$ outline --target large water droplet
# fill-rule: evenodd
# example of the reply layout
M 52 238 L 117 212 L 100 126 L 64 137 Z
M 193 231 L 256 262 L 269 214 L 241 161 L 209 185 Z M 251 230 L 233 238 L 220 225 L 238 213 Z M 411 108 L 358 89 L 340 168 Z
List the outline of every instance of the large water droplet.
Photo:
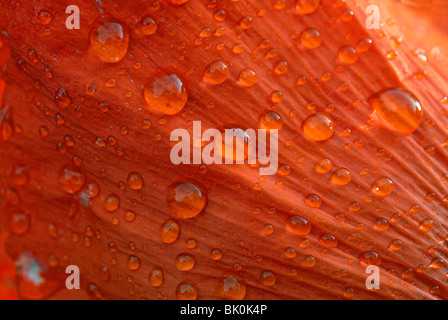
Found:
M 177 286 L 176 291 L 176 296 L 178 300 L 196 300 L 198 294 L 197 290 L 195 286 L 192 282 L 187 280 L 182 282 Z
M 410 134 L 418 128 L 422 120 L 423 116 L 422 106 L 414 94 L 405 89 L 399 88 L 394 88 L 381 91 L 373 95 L 369 99 L 369 103 L 378 114 L 389 124 L 396 130 L 404 134 Z
M 322 113 L 317 113 L 312 115 L 305 120 L 303 124 L 303 130 L 307 137 L 315 141 L 322 141 L 327 140 L 331 138 L 334 132 L 334 123 L 330 116 Z
M 105 62 L 116 63 L 123 59 L 127 52 L 129 41 L 129 32 L 126 26 L 114 21 L 110 21 L 106 22 L 97 22 L 93 28 L 90 36 L 90 40 L 94 53 Z
M 78 192 L 82 188 L 84 184 L 86 179 L 84 175 L 79 171 L 75 168 L 69 165 L 67 165 L 61 169 L 58 180 L 59 184 L 64 192 L 71 194 Z
M 169 208 L 171 212 L 178 217 L 183 219 L 192 218 L 202 212 L 206 205 L 207 201 L 207 196 L 204 188 L 196 182 L 188 181 L 177 181 L 172 184 L 168 187 L 167 198 L 167 203 Z
M 243 278 L 237 274 L 231 273 L 227 273 L 222 276 L 220 283 L 220 288 L 219 294 L 221 298 L 231 300 L 243 300 L 246 294 L 246 285 Z
M 163 243 L 169 244 L 173 243 L 178 239 L 180 232 L 180 224 L 176 221 L 173 219 L 169 219 L 164 222 L 160 228 L 159 233 L 161 239 Z
M 287 222 L 287 226 L 289 230 L 296 234 L 301 235 L 306 235 L 310 233 L 311 229 L 311 224 L 304 218 L 300 216 L 292 216 L 288 218 Z
M 188 99 L 188 94 L 184 84 L 176 74 L 159 74 L 150 80 L 150 82 L 145 86 L 144 93 L 145 99 L 149 106 L 153 107 L 166 114 L 172 115 L 178 113 L 183 109 Z

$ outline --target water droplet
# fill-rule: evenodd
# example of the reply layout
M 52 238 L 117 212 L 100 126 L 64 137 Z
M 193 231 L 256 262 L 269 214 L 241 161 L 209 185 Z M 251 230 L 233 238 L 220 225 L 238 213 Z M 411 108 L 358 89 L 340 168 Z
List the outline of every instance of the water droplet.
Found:
M 244 69 L 240 72 L 239 79 L 240 83 L 247 87 L 250 87 L 254 85 L 257 81 L 257 79 L 255 71 L 251 69 L 247 68 L 245 69 Z
M 240 26 L 244 29 L 248 29 L 252 27 L 253 25 L 253 19 L 251 17 L 247 16 L 246 16 L 242 18 L 240 22 Z
M 105 199 L 104 206 L 106 210 L 106 211 L 111 212 L 116 211 L 120 206 L 120 199 L 117 195 L 111 194 L 113 195 L 110 195 Z
M 341 61 L 347 64 L 353 64 L 357 62 L 359 58 L 358 54 L 354 48 L 349 46 L 343 46 L 345 47 L 341 47 L 338 52 L 338 56 Z
M 96 55 L 105 62 L 116 63 L 123 59 L 127 52 L 129 41 L 129 32 L 126 26 L 114 21 L 102 22 L 97 21 L 94 26 L 91 33 L 90 38 L 91 45 L 95 54 Z
M 211 259 L 215 260 L 216 261 L 220 260 L 221 259 L 223 255 L 221 251 L 222 250 L 220 250 L 216 248 L 215 248 L 210 251 L 210 255 Z
M 283 120 L 282 119 L 276 112 L 268 110 L 263 113 L 261 117 L 261 124 L 264 129 L 269 130 L 273 129 L 280 130 L 283 124 Z
M 226 11 L 222 9 L 217 10 L 214 14 L 214 19 L 217 21 L 221 22 L 225 20 L 226 18 Z
M 287 0 L 275 0 L 274 4 L 274 8 L 278 10 L 283 10 L 287 5 Z
M 157 30 L 158 29 L 158 25 L 154 18 L 150 16 L 146 16 L 142 18 L 140 22 L 140 28 L 141 32 L 145 35 L 150 35 L 154 34 Z
M 13 233 L 19 235 L 21 235 L 27 233 L 30 227 L 30 223 L 31 221 L 29 212 L 24 211 L 20 210 L 15 210 L 7 213 L 9 230 Z
M 309 14 L 314 12 L 315 11 L 316 11 L 319 6 L 320 2 L 320 0 L 297 0 L 296 3 L 296 8 L 299 13 L 304 14 Z
M 428 232 L 432 230 L 434 226 L 434 221 L 433 221 L 430 219 L 424 219 L 419 225 L 419 230 L 423 232 Z
M 394 188 L 394 186 L 393 181 L 386 177 L 380 177 L 373 184 L 371 189 L 373 194 L 383 197 L 387 196 L 391 194 Z
M 289 247 L 285 249 L 284 253 L 287 258 L 291 259 L 295 257 L 297 253 L 295 249 L 291 247 Z
M 182 282 L 177 286 L 176 291 L 176 296 L 178 300 L 196 300 L 198 294 L 197 290 L 195 286 L 192 282 L 187 280 Z
M 179 6 L 188 2 L 190 0 L 168 0 L 169 3 L 175 6 Z
M 351 174 L 347 169 L 343 168 L 338 168 L 340 169 L 335 170 L 332 175 L 332 182 L 333 182 L 339 185 L 347 185 L 351 180 Z
M 334 131 L 334 123 L 330 116 L 322 113 L 317 113 L 312 115 L 305 120 L 303 124 L 303 130 L 307 137 L 315 141 L 322 141 L 330 139 L 333 135 Z
M 267 270 L 263 271 L 262 270 L 261 277 L 261 281 L 263 285 L 267 286 L 271 286 L 275 284 L 276 280 L 276 276 L 271 271 Z
M 84 174 L 79 171 L 75 168 L 70 165 L 67 165 L 62 168 L 59 174 L 58 182 L 63 191 L 69 194 L 73 194 L 79 191 L 84 185 L 86 179 Z
M 400 240 L 398 239 L 396 239 L 391 241 L 390 246 L 392 249 L 397 250 L 397 251 L 402 249 L 403 247 L 403 242 Z
M 65 90 L 61 88 L 62 89 L 57 90 L 55 94 L 55 100 L 57 104 L 60 108 L 66 108 L 70 105 L 71 101 L 71 99 Z
M 11 174 L 11 180 L 15 185 L 20 186 L 24 186 L 28 183 L 29 179 L 29 172 L 27 167 L 21 166 L 15 166 Z
M 152 286 L 155 287 L 160 287 L 162 284 L 164 280 L 164 275 L 163 271 L 159 268 L 155 268 L 150 272 L 149 276 L 149 280 Z
M 86 184 L 84 189 L 83 192 L 91 198 L 95 198 L 99 195 L 100 191 L 98 184 L 92 181 Z
M 13 132 L 12 113 L 10 108 L 9 107 L 5 107 L 1 109 L 0 110 L 0 141 L 7 141 L 11 136 Z
M 140 190 L 143 186 L 143 180 L 142 176 L 138 173 L 137 172 L 133 172 L 129 174 L 127 180 L 128 186 L 133 190 Z
M 323 158 L 319 160 L 316 165 L 316 171 L 319 173 L 324 174 L 329 172 L 332 168 L 332 162 L 331 160 L 326 158 Z
M 205 79 L 210 83 L 215 84 L 220 84 L 224 82 L 227 78 L 229 73 L 229 70 L 227 66 L 224 62 L 220 61 L 215 61 L 211 63 L 206 67 L 204 74 Z
M 314 49 L 318 48 L 321 44 L 322 43 L 322 39 L 321 35 L 319 31 L 313 28 L 311 28 L 304 30 L 301 34 L 301 41 L 302 45 L 309 49 Z
M 133 255 L 130 255 L 128 258 L 128 263 L 127 261 L 128 267 L 129 269 L 133 271 L 138 270 L 140 266 L 140 260 L 137 256 Z
M 321 244 L 325 247 L 330 248 L 334 248 L 336 247 L 338 243 L 337 238 L 330 234 L 321 234 L 319 240 Z
M 202 212 L 205 207 L 207 202 L 207 198 L 206 194 L 205 189 L 196 182 L 181 181 L 177 181 L 172 184 L 168 187 L 167 197 L 167 201 L 170 212 L 180 218 L 186 219 L 195 217 L 197 215 Z
M 190 270 L 194 267 L 195 263 L 195 260 L 193 256 L 187 253 L 180 253 L 176 258 L 176 268 L 182 271 L 186 271 Z
M 287 73 L 289 66 L 288 68 L 288 63 L 286 61 L 282 60 L 283 61 L 279 61 L 275 66 L 274 71 L 277 75 L 283 75 Z
M 151 81 L 145 86 L 144 93 L 145 99 L 149 106 L 155 108 L 161 112 L 171 115 L 178 113 L 183 109 L 187 102 L 188 98 L 188 94 L 185 86 L 176 74 L 160 74 L 151 79 Z
M 15 262 L 16 274 L 16 286 L 22 299 L 41 300 L 46 298 L 59 289 L 61 289 L 61 284 L 65 282 L 54 269 L 52 269 L 45 263 L 37 257 L 29 253 L 21 253 Z
M 320 208 L 322 201 L 319 196 L 314 194 L 310 194 L 309 196 L 308 194 L 304 200 L 306 204 L 313 208 Z
M 369 98 L 369 103 L 380 116 L 397 131 L 404 134 L 410 134 L 418 128 L 423 118 L 423 113 L 421 105 L 417 98 L 412 93 L 405 89 L 400 88 L 396 89 L 387 89 L 373 95 Z
M 307 235 L 310 233 L 311 229 L 311 224 L 304 218 L 300 216 L 293 216 L 288 218 L 287 222 L 287 226 L 289 230 L 298 235 Z
M 371 47 L 373 42 L 371 39 L 367 38 L 364 38 L 360 40 L 356 46 L 356 50 L 358 53 L 362 53 L 368 51 Z
M 366 251 L 368 252 L 364 252 L 360 253 L 358 257 L 361 262 L 367 265 L 374 265 L 379 266 L 381 263 L 381 259 L 377 252 L 370 251 Z
M 231 300 L 243 300 L 246 294 L 246 285 L 243 278 L 236 274 L 232 273 L 227 273 L 222 276 L 220 283 L 220 289 L 219 294 L 221 298 Z
M 374 222 L 374 228 L 379 231 L 386 231 L 389 227 L 389 223 L 386 219 L 380 218 Z
M 37 16 L 37 21 L 38 23 L 43 25 L 47 25 L 52 21 L 52 17 L 50 13 L 46 10 L 40 10 Z
M 180 232 L 180 224 L 176 221 L 173 219 L 167 219 L 162 225 L 159 231 L 159 235 L 161 239 L 161 241 L 167 244 L 169 244 L 173 243 L 178 239 Z

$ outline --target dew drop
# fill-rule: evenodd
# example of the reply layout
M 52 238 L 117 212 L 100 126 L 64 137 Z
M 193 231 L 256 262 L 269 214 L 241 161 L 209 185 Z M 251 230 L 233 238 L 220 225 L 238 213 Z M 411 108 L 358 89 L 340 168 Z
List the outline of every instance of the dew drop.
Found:
M 231 273 L 226 273 L 221 277 L 219 290 L 219 294 L 221 298 L 229 300 L 243 300 L 246 294 L 246 285 L 243 278 L 237 274 Z
M 60 108 L 66 108 L 70 105 L 71 101 L 71 99 L 65 90 L 61 88 L 62 89 L 57 90 L 55 94 L 55 100 L 57 104 Z
M 276 112 L 268 110 L 263 113 L 261 117 L 261 125 L 264 129 L 268 130 L 272 130 L 272 129 L 276 130 L 280 130 L 283 124 L 283 119 Z
M 308 14 L 312 13 L 317 10 L 318 6 L 319 8 L 320 0 L 296 0 L 296 9 L 299 13 L 304 14 Z
M 30 216 L 29 212 L 24 211 L 20 210 L 13 210 L 15 211 L 8 212 L 7 219 L 8 217 L 8 222 L 9 230 L 13 233 L 18 235 L 22 235 L 28 232 L 28 231 L 30 227 Z
M 157 30 L 158 29 L 158 25 L 154 18 L 150 16 L 146 16 L 142 18 L 140 22 L 140 28 L 141 32 L 145 35 L 150 35 L 154 34 Z
M 159 236 L 160 236 L 162 242 L 169 244 L 173 243 L 178 239 L 180 232 L 180 224 L 176 221 L 173 219 L 169 219 L 164 222 L 160 228 L 159 232 Z
M 128 263 L 127 261 L 128 267 L 129 269 L 133 271 L 138 270 L 140 267 L 140 260 L 137 256 L 133 255 L 130 255 L 128 258 Z
M 424 219 L 424 220 L 420 222 L 419 226 L 419 230 L 423 232 L 428 232 L 432 230 L 434 226 L 434 221 L 433 221 L 430 219 Z
M 394 186 L 393 181 L 386 177 L 380 177 L 373 184 L 371 189 L 373 194 L 383 197 L 387 196 L 391 194 L 394 188 Z
M 262 271 L 261 276 L 261 280 L 262 284 L 266 286 L 270 286 L 274 285 L 276 281 L 276 277 L 275 274 L 268 270 L 264 270 L 266 271 Z
M 127 53 L 129 41 L 129 33 L 128 28 L 117 22 L 112 21 L 108 22 L 96 22 L 95 26 L 94 26 L 90 35 L 90 43 L 96 56 L 106 62 L 112 63 L 116 63 L 123 59 Z
M 182 181 L 177 181 L 172 184 L 168 187 L 167 198 L 167 203 L 171 213 L 175 215 L 180 218 L 185 219 L 192 218 L 202 212 L 205 207 L 207 202 L 207 198 L 206 194 L 205 189 L 196 182 Z
M 357 43 L 356 48 L 355 48 L 358 53 L 362 53 L 367 51 L 371 48 L 372 44 L 373 43 L 371 39 L 367 38 L 363 38 Z
M 144 93 L 145 100 L 149 106 L 155 108 L 161 112 L 170 115 L 176 114 L 182 110 L 186 104 L 188 99 L 188 94 L 185 86 L 178 76 L 174 74 L 159 74 L 150 80 L 150 82 L 145 86 Z
M 325 233 L 327 234 L 321 234 L 319 240 L 321 244 L 325 247 L 330 248 L 334 248 L 337 246 L 338 242 L 335 236 Z
M 83 187 L 86 180 L 85 175 L 72 166 L 68 165 L 62 168 L 59 174 L 58 180 L 59 184 L 63 191 L 69 194 L 73 194 L 79 191 Z
M 247 87 L 250 87 L 254 85 L 257 81 L 256 72 L 249 68 L 245 68 L 247 69 L 243 69 L 240 73 L 239 78 L 240 83 Z
M 251 17 L 247 16 L 246 16 L 242 18 L 240 22 L 240 26 L 244 29 L 250 29 L 253 25 L 253 19 Z
M 332 162 L 331 160 L 326 158 L 323 158 L 319 160 L 316 165 L 316 171 L 319 173 L 324 174 L 329 172 L 332 168 Z
M 303 124 L 303 130 L 306 136 L 315 141 L 324 141 L 329 139 L 333 136 L 334 132 L 334 123 L 330 116 L 322 113 L 317 113 L 312 115 L 305 120 Z
M 288 218 L 287 223 L 286 223 L 289 230 L 294 233 L 298 235 L 307 235 L 310 233 L 311 229 L 311 224 L 304 218 L 300 216 L 292 216 Z
M 389 223 L 386 219 L 382 218 L 378 218 L 374 223 L 374 229 L 380 231 L 386 231 L 389 227 Z
M 195 260 L 193 256 L 187 253 L 180 253 L 176 258 L 176 267 L 178 270 L 185 271 L 191 270 L 194 266 L 195 264 Z
M 163 271 L 159 268 L 155 268 L 150 272 L 149 276 L 149 280 L 152 286 L 155 287 L 160 287 L 162 284 L 164 280 L 164 275 Z
M 321 35 L 319 31 L 313 28 L 311 28 L 304 30 L 301 34 L 301 41 L 302 45 L 309 49 L 314 49 L 318 48 L 321 44 L 322 43 L 322 39 Z
M 8 141 L 11 136 L 14 130 L 13 128 L 12 117 L 12 113 L 10 108 L 9 107 L 5 107 L 1 109 L 0 110 L 0 141 Z
M 335 170 L 332 175 L 332 182 L 341 186 L 346 185 L 351 181 L 351 174 L 347 169 L 343 168 L 338 168 L 340 169 Z
M 354 48 L 349 46 L 345 46 L 341 48 L 340 48 L 338 52 L 338 56 L 341 61 L 347 64 L 353 64 L 357 62 L 359 58 L 358 54 Z
M 224 62 L 220 61 L 214 61 L 207 66 L 205 72 L 204 71 L 204 76 L 207 81 L 212 84 L 220 84 L 224 82 L 227 78 L 229 73 L 229 70 L 227 66 Z
M 197 290 L 195 286 L 192 282 L 187 280 L 182 282 L 177 286 L 176 291 L 176 296 L 178 300 L 196 300 L 198 295 L 198 294 Z
M 129 174 L 127 180 L 128 186 L 133 190 L 138 190 L 142 189 L 143 185 L 143 180 L 142 176 L 138 173 L 137 172 L 133 172 Z
M 358 257 L 361 262 L 367 265 L 374 265 L 379 266 L 381 263 L 381 259 L 377 252 L 371 251 L 367 251 L 365 252 L 360 253 Z
M 113 195 L 110 195 L 105 199 L 104 206 L 107 212 L 113 212 L 117 210 L 120 206 L 120 199 L 117 195 L 111 194 Z
M 171 5 L 178 6 L 182 5 L 188 2 L 190 0 L 168 0 L 168 1 Z
M 319 196 L 314 194 L 310 194 L 309 196 L 308 194 L 304 200 L 307 205 L 313 208 L 320 208 L 322 201 Z
M 38 23 L 43 25 L 47 25 L 52 21 L 52 17 L 50 13 L 46 10 L 40 10 L 37 16 L 37 21 Z
M 28 183 L 29 179 L 29 172 L 27 167 L 21 166 L 15 166 L 12 171 L 11 176 L 11 180 L 15 185 L 20 186 L 24 186 Z
M 217 261 L 221 259 L 223 255 L 221 250 L 220 250 L 216 248 L 215 248 L 210 251 L 210 255 L 211 259 Z
M 410 134 L 418 128 L 423 118 L 423 113 L 421 105 L 415 95 L 405 89 L 399 88 L 389 89 L 381 91 L 373 95 L 369 99 L 369 103 L 380 116 L 397 131 L 404 134 Z
M 46 298 L 55 292 L 60 288 L 60 281 L 64 281 L 58 275 L 56 271 L 49 268 L 49 266 L 37 257 L 29 253 L 21 253 L 15 262 L 16 278 L 16 286 L 19 292 L 21 298 L 32 300 L 41 300 Z

